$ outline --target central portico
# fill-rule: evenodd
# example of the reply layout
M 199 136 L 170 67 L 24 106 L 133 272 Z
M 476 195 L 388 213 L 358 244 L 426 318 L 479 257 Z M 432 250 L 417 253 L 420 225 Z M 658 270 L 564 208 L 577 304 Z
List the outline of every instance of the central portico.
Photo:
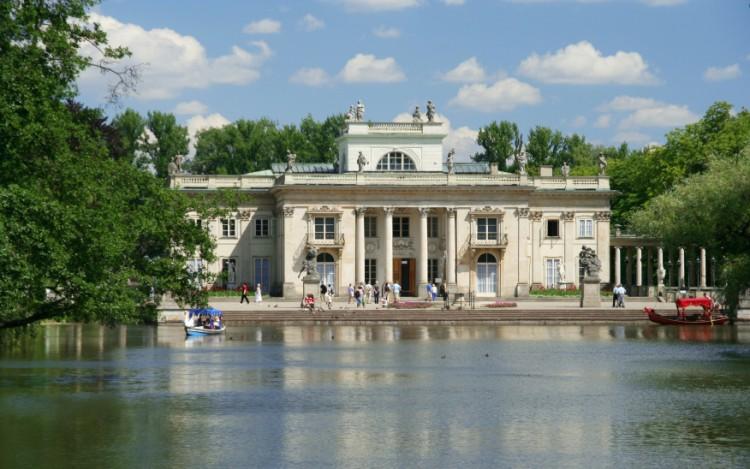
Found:
M 525 296 L 531 287 L 556 287 L 578 283 L 577 257 L 583 245 L 592 247 L 603 261 L 602 282 L 609 282 L 609 201 L 612 194 L 607 176 L 553 177 L 549 167 L 538 177 L 500 172 L 486 163 L 454 163 L 452 151 L 446 159 L 442 142 L 446 135 L 442 124 L 435 122 L 364 122 L 361 117 L 348 120 L 338 140 L 338 158 L 335 164 L 298 164 L 290 153 L 287 163 L 277 163 L 265 171 L 236 176 L 174 175 L 172 186 L 187 191 L 202 191 L 231 186 L 254 194 L 253 206 L 241 207 L 234 219 L 207 221 L 208 228 L 217 235 L 219 263 L 208 267 L 217 272 L 235 269 L 226 282 L 228 287 L 241 282 L 270 284 L 271 291 L 292 299 L 302 295 L 302 281 L 299 275 L 308 246 L 318 249 L 317 267 L 322 282 L 332 285 L 337 294 L 344 294 L 349 284 L 399 281 L 405 294 L 422 296 L 426 282 L 444 282 L 452 293 L 473 291 L 479 296 Z

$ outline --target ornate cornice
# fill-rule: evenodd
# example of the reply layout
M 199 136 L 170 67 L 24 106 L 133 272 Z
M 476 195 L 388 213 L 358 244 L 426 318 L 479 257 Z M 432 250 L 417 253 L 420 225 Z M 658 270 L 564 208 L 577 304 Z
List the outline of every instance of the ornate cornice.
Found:
M 478 209 L 473 209 L 469 212 L 471 217 L 476 217 L 493 216 L 502 220 L 505 212 L 501 208 L 497 207 L 486 206 Z

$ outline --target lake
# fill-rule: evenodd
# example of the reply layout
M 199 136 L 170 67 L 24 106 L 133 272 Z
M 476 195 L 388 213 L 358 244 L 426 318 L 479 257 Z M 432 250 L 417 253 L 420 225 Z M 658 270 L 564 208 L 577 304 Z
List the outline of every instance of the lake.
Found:
M 493 325 L 489 326 L 306 326 L 230 327 L 226 337 L 185 338 L 181 327 L 51 325 L 14 347 L 0 350 L 0 467 L 360 467 L 646 467 L 750 467 L 750 325 L 714 327 Z

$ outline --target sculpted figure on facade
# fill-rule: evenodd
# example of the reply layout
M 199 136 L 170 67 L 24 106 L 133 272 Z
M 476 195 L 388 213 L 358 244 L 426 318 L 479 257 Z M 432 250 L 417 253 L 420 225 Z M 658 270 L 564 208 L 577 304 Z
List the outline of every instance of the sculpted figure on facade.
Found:
M 418 123 L 422 121 L 422 118 L 419 106 L 415 106 L 415 109 L 412 115 L 413 122 Z
M 452 147 L 447 156 L 447 166 L 448 174 L 454 174 L 455 170 L 455 149 L 453 148 Z
M 317 267 L 317 263 L 318 249 L 314 246 L 308 246 L 302 268 L 298 276 L 298 279 L 304 271 L 307 277 L 318 277 Z
M 426 111 L 427 121 L 431 123 L 435 121 L 436 111 L 435 105 L 433 104 L 431 100 L 428 100 L 426 107 Z
M 519 151 L 515 154 L 516 161 L 518 168 L 518 173 L 523 176 L 527 175 L 526 167 L 528 160 L 526 151 L 525 146 L 521 146 Z
M 608 164 L 606 155 L 602 152 L 601 151 L 598 155 L 599 175 L 601 176 L 605 176 Z
M 354 120 L 355 116 L 355 114 L 354 105 L 350 105 L 345 117 L 346 121 L 350 121 Z
M 356 105 L 355 116 L 355 120 L 358 121 L 362 121 L 364 118 L 365 107 L 361 100 L 358 100 Z
M 293 165 L 295 164 L 296 158 L 296 154 L 292 153 L 288 148 L 287 150 L 287 163 L 285 171 L 287 173 L 291 173 L 293 170 Z
M 174 160 L 170 161 L 167 167 L 167 171 L 169 176 L 173 176 L 177 174 L 178 173 L 178 169 L 177 165 Z
M 569 176 L 570 172 L 570 167 L 567 162 L 566 160 L 562 165 L 561 170 L 563 177 L 567 178 Z
M 365 157 L 362 151 L 359 151 L 358 158 L 357 157 L 358 172 L 363 172 L 365 167 L 368 163 L 368 161 Z
M 598 258 L 594 250 L 584 245 L 579 255 L 579 265 L 584 271 L 585 278 L 599 278 L 599 273 L 601 269 L 601 262 Z
M 560 262 L 558 265 L 558 274 L 559 282 L 565 282 L 565 270 L 564 263 Z

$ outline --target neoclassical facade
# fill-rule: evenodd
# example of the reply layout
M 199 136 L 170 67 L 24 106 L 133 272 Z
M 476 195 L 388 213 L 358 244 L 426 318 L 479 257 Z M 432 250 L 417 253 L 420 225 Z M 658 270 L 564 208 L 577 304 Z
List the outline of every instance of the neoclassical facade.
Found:
M 532 287 L 557 287 L 578 283 L 578 255 L 584 245 L 594 249 L 602 261 L 601 283 L 610 283 L 610 200 L 613 195 L 607 176 L 579 177 L 556 177 L 548 167 L 537 177 L 499 172 L 493 164 L 445 162 L 443 149 L 444 127 L 436 122 L 366 122 L 360 116 L 350 118 L 338 139 L 338 160 L 336 164 L 296 164 L 291 154 L 287 164 L 275 164 L 266 171 L 230 176 L 174 174 L 170 182 L 174 190 L 204 192 L 230 187 L 253 194 L 252 202 L 225 219 L 195 221 L 206 227 L 216 237 L 218 262 L 206 267 L 217 273 L 226 272 L 226 287 L 232 288 L 244 281 L 286 298 L 297 298 L 303 291 L 299 274 L 309 245 L 318 248 L 317 268 L 323 280 L 341 294 L 350 283 L 399 281 L 405 294 L 422 296 L 426 282 L 446 282 L 451 292 L 473 292 L 480 297 L 526 296 Z

